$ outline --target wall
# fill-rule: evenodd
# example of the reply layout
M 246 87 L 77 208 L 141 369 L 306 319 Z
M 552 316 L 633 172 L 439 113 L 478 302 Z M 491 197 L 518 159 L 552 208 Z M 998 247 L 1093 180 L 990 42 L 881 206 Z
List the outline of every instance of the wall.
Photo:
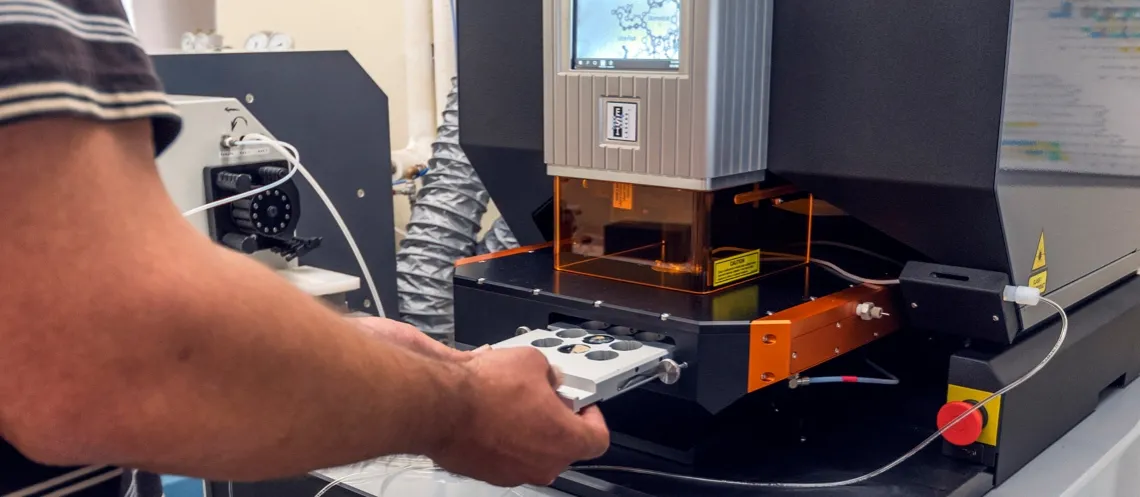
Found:
M 390 100 L 391 141 L 394 147 L 403 147 L 408 138 L 407 124 L 407 105 L 402 97 L 406 94 L 406 76 L 403 44 L 404 34 L 403 0 L 324 0 L 319 2 L 311 0 L 217 0 L 217 24 L 219 33 L 225 36 L 228 45 L 241 48 L 250 35 L 258 31 L 277 31 L 292 34 L 298 50 L 348 49 L 388 95 Z
M 148 51 L 153 52 L 179 50 L 181 46 L 181 38 L 183 33 L 197 30 L 208 31 L 215 28 L 215 17 L 216 13 L 214 0 L 126 0 L 123 5 L 133 7 L 132 19 L 141 42 Z
M 308 0 L 217 0 L 217 22 L 219 31 L 231 46 L 242 47 L 248 36 L 257 31 L 277 31 L 291 34 L 298 50 L 348 49 L 389 97 L 389 116 L 392 147 L 401 149 L 408 140 L 408 107 L 405 97 L 407 89 L 404 48 L 404 17 L 403 0 L 326 0 L 319 2 Z M 397 196 L 394 200 L 395 224 L 402 229 L 406 224 L 410 213 L 407 197 Z

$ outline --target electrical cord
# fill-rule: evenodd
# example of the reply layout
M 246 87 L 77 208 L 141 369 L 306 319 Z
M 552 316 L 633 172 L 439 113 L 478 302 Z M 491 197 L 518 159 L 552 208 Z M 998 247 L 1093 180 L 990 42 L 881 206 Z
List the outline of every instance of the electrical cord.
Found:
M 954 419 L 913 449 L 894 461 L 868 474 L 847 480 L 823 483 L 775 483 L 753 482 L 698 477 L 632 467 L 596 465 L 573 467 L 574 471 L 601 472 L 618 472 L 645 475 L 685 482 L 732 488 L 773 488 L 796 489 L 817 489 L 843 487 L 862 483 L 877 477 L 895 468 L 908 460 L 936 441 L 946 432 L 966 418 L 991 402 L 1020 386 L 1036 375 L 1046 367 L 1060 350 L 1067 337 L 1069 325 L 1068 317 L 1063 307 L 1051 299 L 1040 297 L 1038 292 L 1037 299 L 1053 307 L 1058 311 L 1061 322 L 1061 328 L 1057 342 L 1051 350 L 1039 364 L 1021 377 L 975 405 Z M 1024 301 L 1018 300 L 1019 303 L 1031 305 Z M 1018 290 L 1029 290 L 1020 286 Z
M 305 178 L 329 211 L 345 238 L 363 274 L 379 317 L 387 317 L 379 293 L 366 262 L 354 238 L 336 207 L 320 185 L 300 161 L 299 153 L 295 147 L 285 142 L 273 139 L 261 134 L 252 133 L 230 142 L 230 146 L 237 147 L 256 145 L 268 145 L 284 157 L 290 165 L 289 170 L 285 177 L 268 185 L 203 205 L 185 212 L 182 216 L 187 217 L 246 198 L 277 187 L 289 181 L 299 172 Z

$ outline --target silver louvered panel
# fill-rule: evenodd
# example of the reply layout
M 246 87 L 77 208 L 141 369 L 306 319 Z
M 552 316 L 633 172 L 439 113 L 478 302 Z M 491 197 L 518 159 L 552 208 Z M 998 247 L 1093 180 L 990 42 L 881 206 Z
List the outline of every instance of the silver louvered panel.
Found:
M 547 12 L 546 43 L 547 76 L 546 154 L 549 172 L 553 175 L 598 179 L 702 190 L 716 189 L 762 179 L 765 163 L 771 0 L 683 0 L 682 67 L 676 74 L 656 72 L 645 73 L 574 70 L 570 69 L 572 0 L 545 0 Z M 622 99 L 638 104 L 637 143 L 614 143 L 604 139 L 603 104 L 609 99 Z

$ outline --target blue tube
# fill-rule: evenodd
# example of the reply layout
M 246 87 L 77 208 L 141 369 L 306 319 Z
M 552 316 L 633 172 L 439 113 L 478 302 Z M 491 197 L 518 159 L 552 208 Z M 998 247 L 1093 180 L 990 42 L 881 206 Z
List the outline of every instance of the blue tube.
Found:
M 900 380 L 895 376 L 873 362 L 867 359 L 868 364 L 888 378 L 876 378 L 849 376 L 835 376 L 819 377 L 801 378 L 800 380 L 804 385 L 819 384 L 850 383 L 855 383 L 892 386 L 900 384 Z
M 815 377 L 809 378 L 809 384 L 847 383 L 875 384 L 878 385 L 898 385 L 900 380 L 894 379 L 884 379 L 860 377 L 849 377 L 833 376 L 831 377 Z

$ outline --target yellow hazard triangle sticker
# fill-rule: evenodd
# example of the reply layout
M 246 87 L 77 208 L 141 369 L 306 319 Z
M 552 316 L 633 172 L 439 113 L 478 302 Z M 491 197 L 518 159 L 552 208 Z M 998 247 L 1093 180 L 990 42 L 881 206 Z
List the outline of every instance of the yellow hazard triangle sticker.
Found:
M 1040 237 L 1033 264 L 1032 271 L 1037 271 L 1041 269 L 1046 268 L 1047 264 L 1046 243 L 1045 233 L 1043 231 L 1040 236 Z
M 1028 285 L 1039 290 L 1043 294 L 1047 292 L 1048 285 L 1047 280 L 1048 276 L 1046 243 L 1045 232 L 1042 230 L 1035 255 L 1030 279 Z

